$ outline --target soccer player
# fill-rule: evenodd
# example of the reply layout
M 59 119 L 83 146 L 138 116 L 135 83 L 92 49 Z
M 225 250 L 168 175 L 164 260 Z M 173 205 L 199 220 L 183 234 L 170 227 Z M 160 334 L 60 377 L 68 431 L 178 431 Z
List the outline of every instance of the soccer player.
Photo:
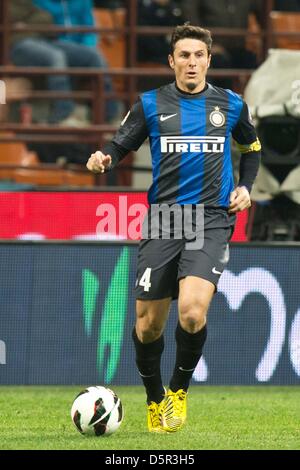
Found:
M 250 191 L 258 170 L 261 147 L 251 120 L 247 105 L 240 96 L 229 90 L 215 87 L 205 81 L 211 58 L 212 37 L 208 30 L 187 24 L 174 28 L 169 63 L 175 74 L 175 81 L 158 89 L 143 93 L 127 115 L 113 139 L 103 149 L 92 154 L 86 167 L 94 173 L 110 170 L 131 150 L 137 150 L 148 136 L 150 142 L 153 171 L 153 182 L 148 193 L 150 209 L 157 204 L 167 207 L 192 207 L 193 215 L 198 207 L 204 207 L 203 247 L 188 247 L 192 240 L 176 237 L 166 239 L 143 236 L 139 248 L 136 288 L 136 324 L 132 334 L 136 352 L 136 364 L 146 390 L 148 411 L 148 428 L 150 432 L 174 432 L 182 427 L 186 419 L 186 401 L 188 388 L 194 370 L 201 356 L 207 333 L 206 316 L 220 277 L 229 259 L 228 243 L 232 234 L 236 213 L 251 206 Z M 167 391 L 163 387 L 160 369 L 160 362 L 164 347 L 163 333 L 169 313 L 171 301 L 178 298 L 178 322 L 175 334 L 177 348 L 174 369 Z M 241 152 L 239 183 L 234 187 L 230 150 L 231 134 L 237 143 Z M 148 221 L 152 222 L 149 208 Z M 174 223 L 170 230 L 174 234 Z

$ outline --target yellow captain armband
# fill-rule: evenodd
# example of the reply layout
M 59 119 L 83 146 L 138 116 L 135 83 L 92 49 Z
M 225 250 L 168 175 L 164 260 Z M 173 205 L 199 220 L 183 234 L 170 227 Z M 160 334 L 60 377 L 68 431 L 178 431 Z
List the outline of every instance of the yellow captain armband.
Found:
M 257 137 L 256 141 L 250 144 L 245 145 L 239 144 L 237 142 L 237 146 L 240 152 L 243 154 L 251 152 L 257 152 L 261 150 L 261 144 L 258 138 Z

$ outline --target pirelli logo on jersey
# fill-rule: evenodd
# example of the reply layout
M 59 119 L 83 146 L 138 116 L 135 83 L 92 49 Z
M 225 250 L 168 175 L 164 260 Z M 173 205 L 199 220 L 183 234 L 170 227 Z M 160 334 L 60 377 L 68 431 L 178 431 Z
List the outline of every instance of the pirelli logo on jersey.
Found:
M 224 147 L 225 137 L 201 136 L 169 136 L 160 138 L 161 146 L 161 153 L 191 153 L 195 152 L 214 153 L 224 153 Z

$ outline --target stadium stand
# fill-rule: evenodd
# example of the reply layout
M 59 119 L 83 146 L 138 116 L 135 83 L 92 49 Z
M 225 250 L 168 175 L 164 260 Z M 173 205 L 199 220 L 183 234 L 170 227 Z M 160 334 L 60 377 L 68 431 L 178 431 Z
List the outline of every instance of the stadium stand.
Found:
M 92 104 L 92 123 L 83 129 L 67 128 L 45 125 L 41 126 L 30 122 L 20 123 L 6 119 L 0 123 L 0 153 L 8 155 L 0 163 L 2 171 L 9 162 L 16 172 L 25 171 L 24 166 L 35 166 L 34 170 L 27 168 L 28 181 L 38 184 L 58 185 L 63 184 L 90 185 L 106 185 L 107 177 L 102 175 L 94 178 L 87 174 L 83 168 L 74 168 L 69 175 L 68 163 L 63 169 L 60 165 L 53 166 L 53 171 L 57 171 L 57 178 L 51 177 L 50 168 L 33 157 L 24 156 L 25 142 L 86 142 L 99 148 L 115 129 L 115 125 L 106 125 L 104 118 L 104 100 L 112 97 L 103 95 L 103 71 L 99 70 L 88 71 L 74 68 L 69 74 L 86 78 L 88 83 L 86 88 L 71 92 L 70 97 L 79 101 L 89 100 Z M 170 28 L 158 27 L 137 26 L 137 0 L 127 0 L 125 8 L 110 9 L 106 8 L 95 8 L 96 28 L 85 28 L 86 31 L 100 31 L 102 39 L 101 46 L 110 67 L 108 70 L 116 85 L 113 96 L 123 101 L 126 109 L 133 103 L 137 95 L 138 77 L 171 77 L 173 73 L 165 68 L 155 66 L 150 63 L 148 67 L 140 66 L 137 60 L 136 35 L 147 35 L 166 34 L 170 32 Z M 284 27 L 290 30 L 290 23 L 283 24 L 282 18 L 290 18 L 290 14 L 272 12 L 273 0 L 266 0 L 265 5 L 265 27 L 260 30 L 251 19 L 247 30 L 235 31 L 234 36 L 245 36 L 254 49 L 258 50 L 262 60 L 266 57 L 267 51 L 273 45 L 282 46 L 279 40 L 283 40 Z M 7 20 L 8 0 L 2 0 L 0 6 L 0 79 L 5 80 L 9 77 L 32 77 L 47 73 L 54 73 L 50 70 L 29 68 L 25 70 L 11 65 L 9 59 L 9 36 L 10 32 Z M 225 70 L 219 69 L 210 71 L 212 77 L 234 77 L 235 91 L 242 92 L 253 70 Z M 130 185 L 132 180 L 131 175 L 135 169 L 132 156 L 128 156 L 117 173 L 116 184 Z M 51 99 L 51 92 L 38 90 L 28 91 L 26 102 L 34 102 L 37 98 Z M 230 29 L 216 28 L 211 30 L 214 36 L 234 35 Z M 48 26 L 49 33 L 59 32 L 63 30 L 54 26 Z M 19 99 L 15 96 L 7 96 L 8 106 Z M 292 35 L 293 41 L 299 41 L 299 26 L 297 39 L 296 34 Z M 71 31 L 83 31 L 79 26 Z M 297 21 L 298 15 L 293 15 L 293 21 Z M 0 173 L 1 177 L 9 173 Z M 14 158 L 8 156 L 16 153 Z M 38 177 L 37 168 L 41 171 Z M 288 40 L 292 40 L 288 32 Z M 64 32 L 71 29 L 63 28 Z M 17 25 L 14 30 L 21 27 Z

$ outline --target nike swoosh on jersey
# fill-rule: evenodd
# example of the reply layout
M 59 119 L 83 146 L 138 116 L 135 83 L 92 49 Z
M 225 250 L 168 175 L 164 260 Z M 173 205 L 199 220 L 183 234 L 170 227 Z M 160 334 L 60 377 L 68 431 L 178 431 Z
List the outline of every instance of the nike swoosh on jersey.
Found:
M 165 115 L 167 116 L 161 115 L 160 117 L 160 121 L 162 121 L 162 122 L 173 117 L 177 115 L 179 113 L 177 113 L 170 115 Z
M 222 273 L 219 271 L 217 271 L 216 267 L 213 267 L 212 272 L 215 274 L 221 275 Z

